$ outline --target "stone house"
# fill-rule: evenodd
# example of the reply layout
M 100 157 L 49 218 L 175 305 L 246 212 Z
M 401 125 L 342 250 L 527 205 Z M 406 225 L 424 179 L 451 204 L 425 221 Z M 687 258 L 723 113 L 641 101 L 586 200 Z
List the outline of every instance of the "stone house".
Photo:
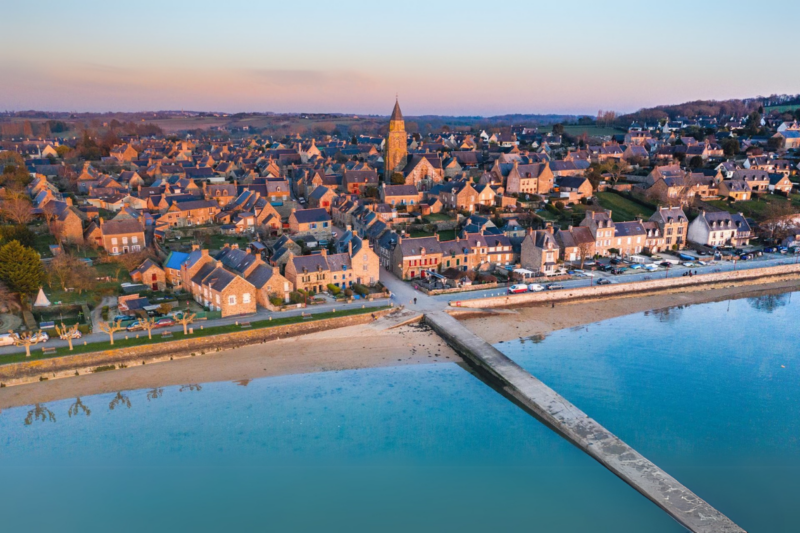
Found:
M 391 269 L 396 276 L 404 280 L 427 277 L 426 270 L 437 270 L 442 260 L 443 256 L 439 241 L 438 235 L 431 237 L 407 238 L 398 236 L 396 245 L 394 249 Z
M 771 173 L 769 176 L 769 192 L 777 192 L 788 196 L 791 193 L 793 186 L 792 182 L 785 173 Z
M 308 196 L 308 204 L 310 208 L 320 208 L 324 209 L 329 213 L 331 212 L 331 208 L 335 198 L 337 198 L 337 194 L 332 190 L 324 186 L 318 186 Z
M 383 184 L 380 190 L 380 195 L 383 202 L 394 206 L 401 205 L 412 206 L 420 203 L 422 195 L 414 185 L 389 185 Z
M 615 224 L 612 218 L 612 210 L 604 210 L 602 211 L 587 211 L 585 217 L 580 226 L 589 228 L 595 241 L 595 254 L 603 256 L 608 255 L 608 249 L 614 247 L 612 243 L 615 232 Z
M 620 255 L 624 257 L 641 253 L 646 246 L 646 239 L 647 233 L 641 220 L 633 221 L 615 223 L 614 234 L 611 247 L 616 249 Z
M 562 229 L 556 230 L 555 237 L 560 249 L 560 257 L 562 261 L 579 262 L 583 259 L 587 259 L 595 256 L 595 240 L 589 228 L 580 226 L 578 227 L 569 226 L 567 230 Z
M 550 226 L 545 229 L 536 231 L 530 230 L 522 241 L 520 255 L 520 263 L 523 268 L 546 275 L 554 275 L 560 253 L 560 249 L 554 235 L 553 227 Z
M 538 163 L 524 164 L 520 165 L 518 161 L 514 159 L 513 166 L 506 179 L 505 190 L 506 194 L 526 194 L 545 195 L 549 194 L 553 187 L 554 180 L 554 176 L 552 171 L 547 163 Z
M 172 204 L 162 216 L 160 220 L 168 224 L 173 227 L 182 227 L 202 225 L 212 223 L 216 214 L 220 212 L 219 206 L 212 200 L 206 200 L 202 199 L 177 202 L 173 202 Z
M 309 234 L 322 241 L 327 241 L 331 239 L 332 235 L 332 226 L 330 214 L 325 209 L 319 208 L 313 208 L 311 209 L 299 210 L 293 209 L 289 217 L 289 229 L 292 234 L 300 235 Z
M 651 216 L 649 220 L 657 224 L 664 239 L 664 246 L 668 249 L 675 249 L 680 250 L 684 248 L 687 240 L 688 220 L 683 210 L 679 207 L 659 207 L 657 211 Z
M 121 253 L 134 253 L 143 250 L 146 245 L 145 240 L 144 228 L 141 222 L 137 219 L 116 219 L 105 221 L 100 217 L 98 226 L 99 232 L 99 243 L 110 255 L 117 255 Z
M 378 176 L 376 170 L 345 170 L 342 180 L 342 189 L 345 193 L 352 194 L 361 195 L 369 188 L 378 188 Z
M 131 279 L 135 282 L 148 286 L 152 291 L 162 291 L 166 290 L 166 277 L 164 269 L 152 260 L 148 258 L 139 266 L 130 273 Z
M 719 185 L 719 194 L 724 198 L 729 198 L 734 201 L 746 201 L 751 199 L 752 193 L 749 183 L 745 180 L 723 180 Z
M 747 246 L 751 237 L 751 229 L 745 218 L 741 213 L 733 214 L 726 212 L 709 212 L 703 211 L 689 224 L 688 233 L 688 240 L 695 243 L 711 247 L 732 246 Z

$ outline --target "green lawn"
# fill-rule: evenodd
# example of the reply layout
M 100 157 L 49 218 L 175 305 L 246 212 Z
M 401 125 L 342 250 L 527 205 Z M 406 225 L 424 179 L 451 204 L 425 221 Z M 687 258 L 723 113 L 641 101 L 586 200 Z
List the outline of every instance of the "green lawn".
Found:
M 708 204 L 728 212 L 735 213 L 741 213 L 746 217 L 755 219 L 757 221 L 764 218 L 768 206 L 773 203 L 784 203 L 790 200 L 795 212 L 800 212 L 800 194 L 792 194 L 789 200 L 780 195 L 767 194 L 756 199 L 731 203 L 724 200 L 719 200 L 707 201 Z
M 624 131 L 613 127 L 600 127 L 593 125 L 565 125 L 564 128 L 565 133 L 574 136 L 578 136 L 584 133 L 591 137 L 613 136 L 614 135 L 624 134 Z
M 456 231 L 454 230 L 444 230 L 438 232 L 440 242 L 441 241 L 446 241 L 455 240 L 456 235 Z
M 69 351 L 68 347 L 58 347 L 54 353 L 44 355 L 41 351 L 42 346 L 32 347 L 30 357 L 26 357 L 24 352 L 5 355 L 0 356 L 0 365 L 35 360 L 113 349 L 108 341 L 84 344 L 79 340 L 75 342 L 74 351 Z M 331 318 L 371 313 L 387 309 L 389 306 L 350 309 L 334 312 L 315 313 L 310 319 L 305 319 L 301 316 L 296 316 L 251 322 L 251 329 L 265 328 L 304 322 L 309 322 Z M 153 340 L 148 339 L 147 332 L 132 332 L 120 331 L 115 334 L 114 349 L 126 347 L 167 342 L 184 338 L 183 332 L 173 332 L 172 338 L 162 338 L 161 333 L 156 330 L 153 334 Z M 239 331 L 243 331 L 241 326 L 236 325 L 214 326 L 201 329 L 202 321 L 189 326 L 194 328 L 194 333 L 189 337 L 204 337 Z M 138 334 L 140 338 L 134 338 Z M 246 321 L 246 317 L 241 320 Z M 129 338 L 125 339 L 126 334 Z
M 615 193 L 606 191 L 607 192 L 600 192 L 596 194 L 600 204 L 603 208 L 612 210 L 612 219 L 616 222 L 631 221 L 637 218 L 648 219 L 654 212 L 654 210 Z
M 41 257 L 46 258 L 53 257 L 49 247 L 51 245 L 57 244 L 55 238 L 49 233 L 43 233 L 41 234 L 36 234 L 34 239 L 33 248 L 39 253 Z
M 430 224 L 431 223 L 445 221 L 449 221 L 453 218 L 443 213 L 434 213 L 423 217 L 423 221 Z

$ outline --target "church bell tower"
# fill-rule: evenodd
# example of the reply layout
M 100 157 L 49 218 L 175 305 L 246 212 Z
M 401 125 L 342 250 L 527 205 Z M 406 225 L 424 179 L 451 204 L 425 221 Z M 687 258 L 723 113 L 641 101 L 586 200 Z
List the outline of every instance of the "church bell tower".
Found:
M 393 173 L 402 171 L 406 164 L 407 158 L 407 137 L 402 113 L 399 106 L 397 99 L 390 120 L 388 137 L 386 141 L 384 163 L 385 179 L 389 184 Z

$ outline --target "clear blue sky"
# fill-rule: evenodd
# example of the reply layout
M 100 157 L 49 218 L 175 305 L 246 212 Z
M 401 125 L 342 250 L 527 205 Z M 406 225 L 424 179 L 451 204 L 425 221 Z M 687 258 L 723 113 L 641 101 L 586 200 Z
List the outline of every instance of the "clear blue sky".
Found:
M 3 8 L 4 23 L 0 35 L 0 109 L 31 109 L 91 111 L 178 109 L 234 111 L 289 111 L 390 113 L 396 91 L 406 114 L 595 113 L 600 109 L 628 111 L 644 106 L 697 99 L 742 97 L 780 93 L 800 93 L 800 57 L 791 34 L 792 25 L 800 19 L 800 1 L 775 1 L 763 4 L 735 1 L 610 2 L 458 1 L 365 2 L 357 0 L 284 2 L 138 0 L 134 2 L 76 1 L 10 1 Z

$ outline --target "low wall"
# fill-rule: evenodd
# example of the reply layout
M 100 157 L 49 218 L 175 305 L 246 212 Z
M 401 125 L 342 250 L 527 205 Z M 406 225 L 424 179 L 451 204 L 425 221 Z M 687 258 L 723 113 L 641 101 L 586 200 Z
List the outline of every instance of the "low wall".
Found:
M 257 329 L 245 330 L 217 335 L 181 338 L 182 332 L 174 333 L 177 339 L 173 341 L 107 350 L 75 355 L 20 362 L 0 366 L 0 384 L 12 385 L 35 381 L 42 377 L 47 379 L 72 375 L 81 370 L 88 371 L 100 366 L 124 364 L 128 366 L 232 349 L 315 332 L 369 323 L 376 317 L 382 317 L 394 311 L 392 308 L 380 311 L 346 316 Z
M 701 286 L 710 285 L 737 283 L 762 279 L 773 281 L 800 278 L 800 264 L 778 266 L 699 275 L 690 277 L 678 276 L 671 278 L 608 285 L 520 294 L 450 302 L 450 306 L 472 308 L 488 308 L 562 301 L 611 297 L 621 297 Z
M 487 382 L 608 469 L 661 508 L 687 529 L 695 533 L 745 533 L 742 529 L 663 470 L 640 454 L 564 398 L 465 327 L 442 310 L 425 314 L 424 320 Z
M 429 290 L 419 285 L 417 289 L 429 296 L 445 294 L 451 294 L 455 293 L 468 292 L 497 288 L 500 284 L 496 282 L 494 283 L 481 284 L 445 289 L 437 289 Z

